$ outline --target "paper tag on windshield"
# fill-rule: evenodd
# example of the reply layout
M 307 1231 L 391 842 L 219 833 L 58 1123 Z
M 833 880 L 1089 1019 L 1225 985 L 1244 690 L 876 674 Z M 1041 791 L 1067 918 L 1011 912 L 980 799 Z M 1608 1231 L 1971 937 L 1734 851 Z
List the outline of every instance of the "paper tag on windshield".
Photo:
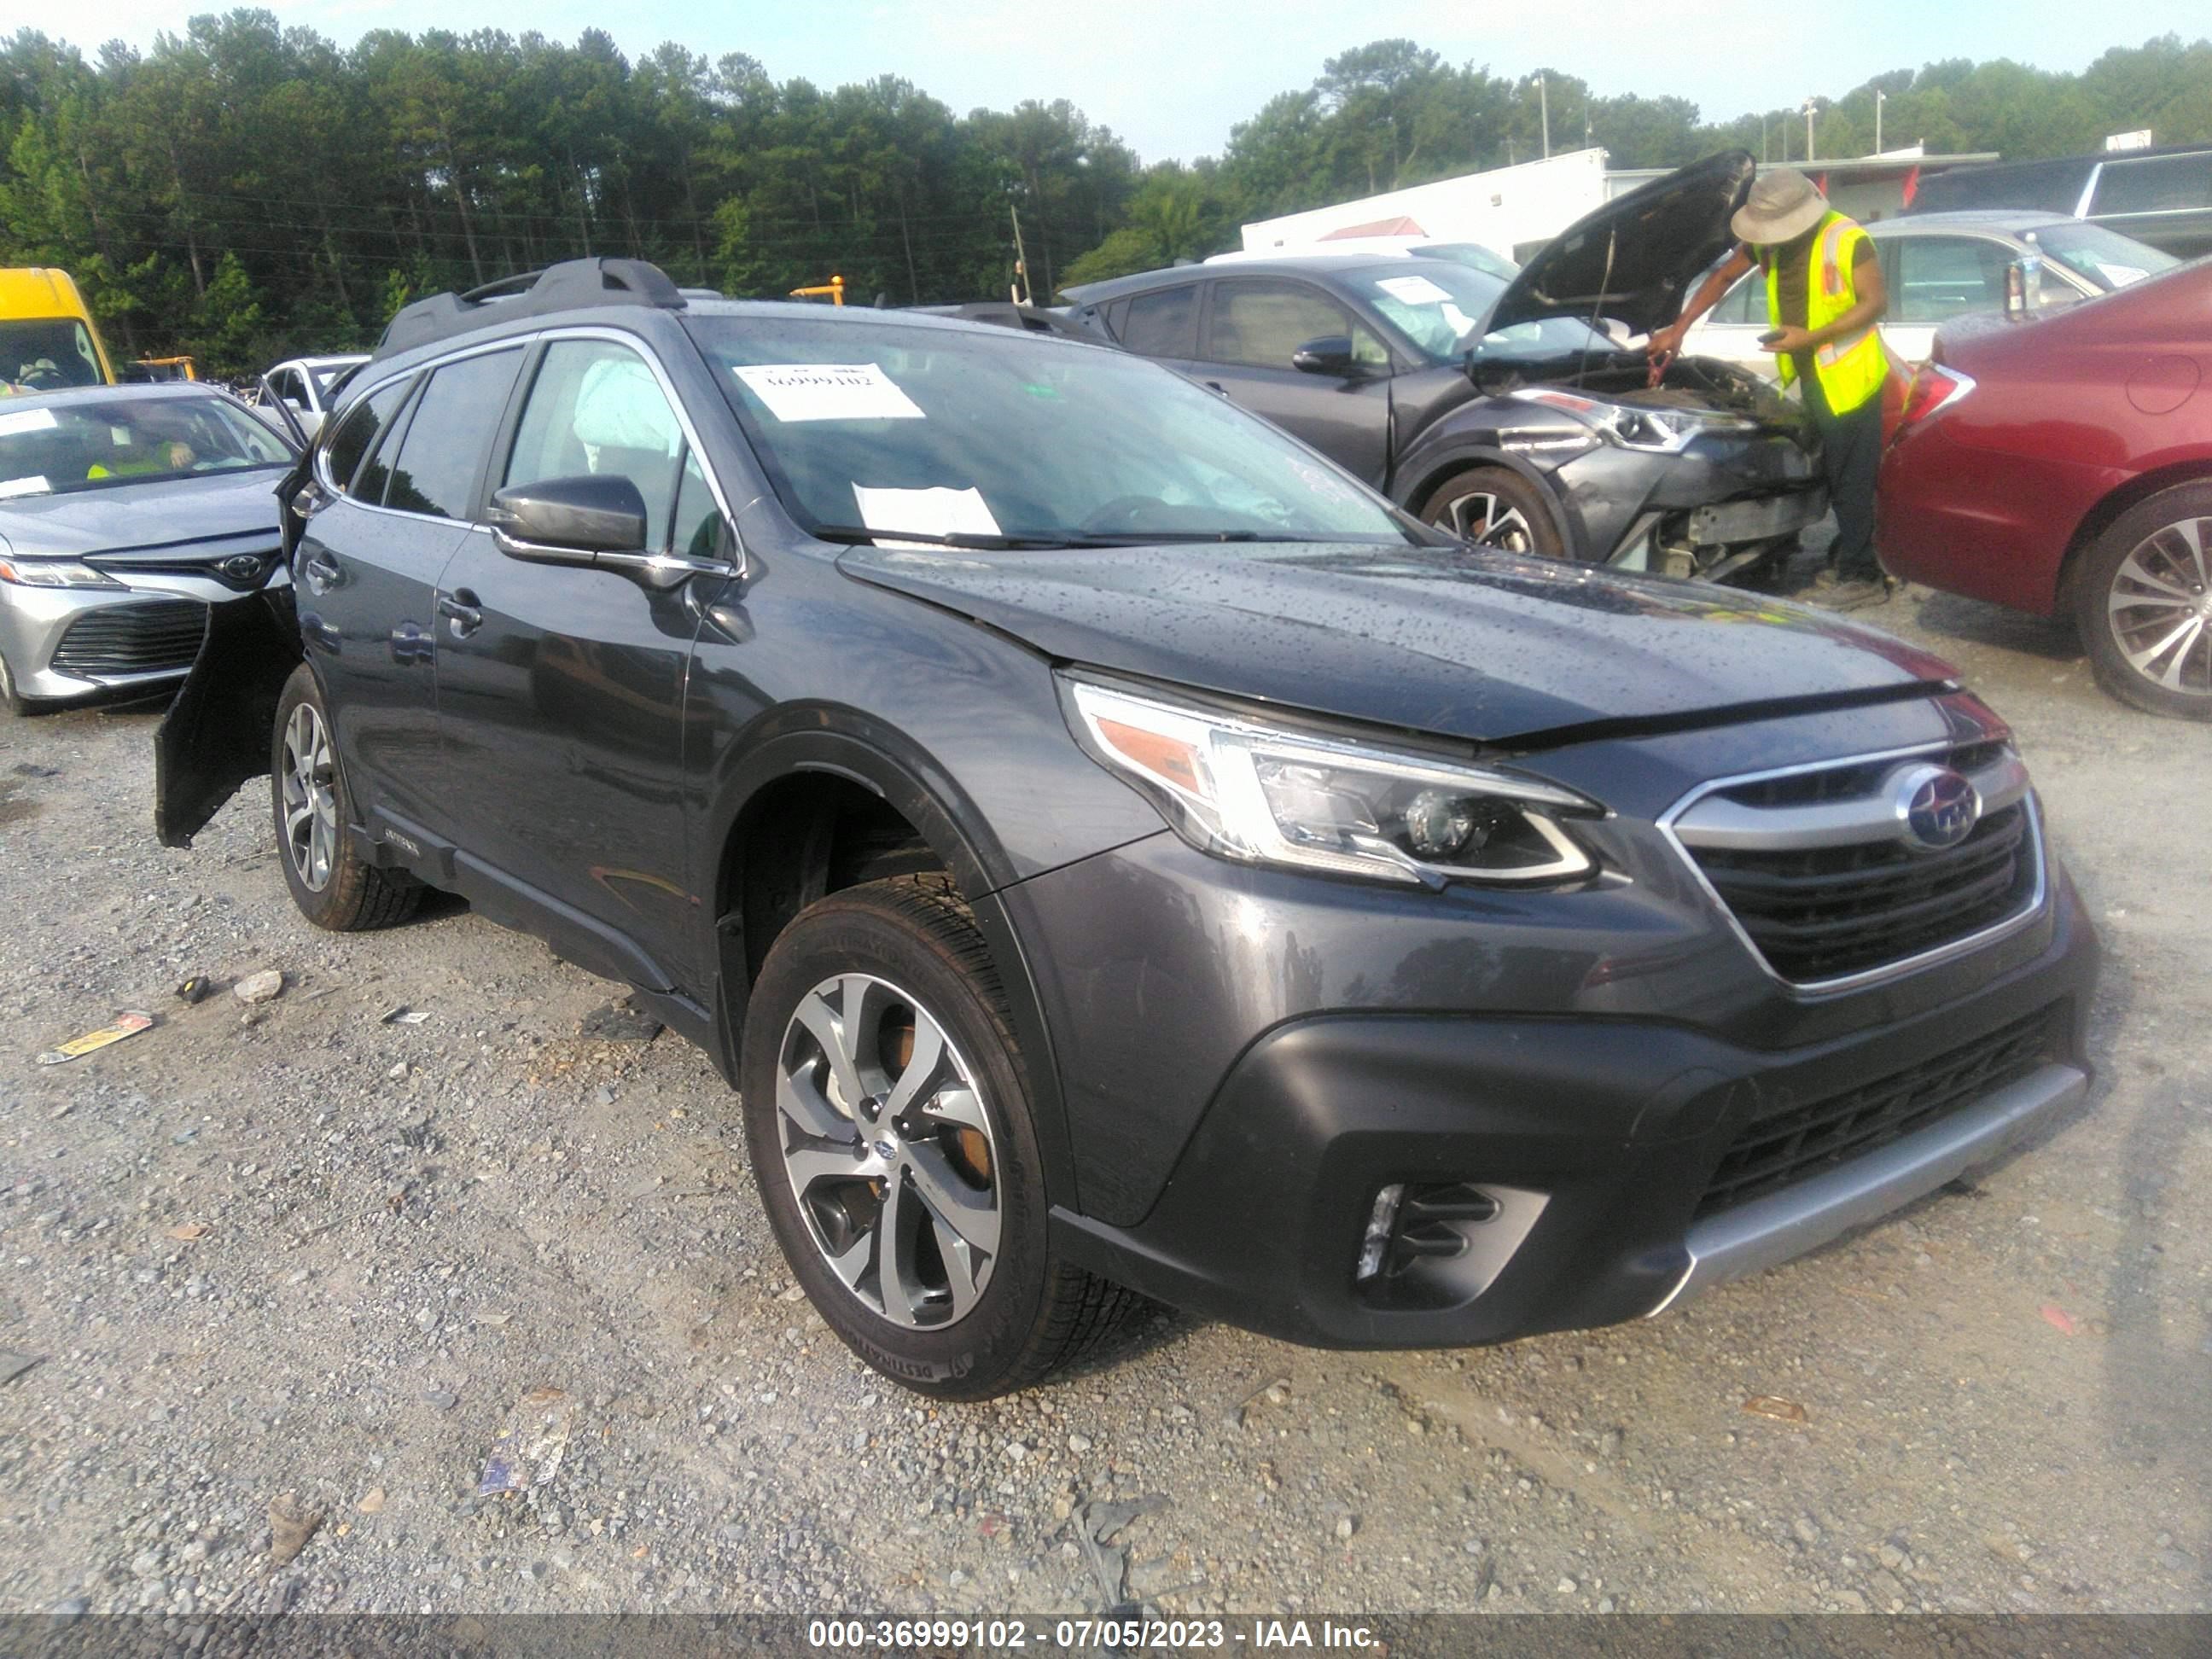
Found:
M 1425 276 L 1413 276 L 1382 278 L 1377 281 L 1376 287 L 1389 295 L 1407 304 L 1431 304 L 1449 301 L 1452 297 L 1449 292 Z
M 48 480 L 42 475 L 0 481 L 0 499 L 46 494 L 51 490 Z
M 975 489 L 957 489 L 943 487 L 920 489 L 873 488 L 854 484 L 853 488 L 861 523 L 868 529 L 892 533 L 878 545 L 900 545 L 894 532 L 902 531 L 921 536 L 940 537 L 958 534 L 998 535 L 1001 528 Z
M 58 424 L 52 409 L 41 407 L 34 409 L 0 414 L 0 437 L 31 431 L 53 428 Z
M 924 412 L 874 363 L 858 364 L 787 364 L 734 367 L 732 372 L 765 405 L 777 420 L 787 422 L 826 420 L 923 419 Z

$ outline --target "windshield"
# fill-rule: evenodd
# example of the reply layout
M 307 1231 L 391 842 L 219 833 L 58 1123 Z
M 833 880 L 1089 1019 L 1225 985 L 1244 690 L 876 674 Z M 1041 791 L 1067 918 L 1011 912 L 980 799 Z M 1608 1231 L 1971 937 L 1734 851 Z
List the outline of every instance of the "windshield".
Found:
M 1486 356 L 1539 357 L 1615 349 L 1613 342 L 1574 319 L 1549 318 L 1518 324 L 1480 337 L 1476 332 L 1508 284 L 1468 265 L 1425 258 L 1378 264 L 1344 274 L 1340 280 L 1395 326 L 1408 342 L 1432 362 L 1453 362 L 1473 350 Z
M 1166 369 L 1126 353 L 981 325 L 957 328 L 870 319 L 813 320 L 794 306 L 789 314 L 695 319 L 690 329 L 723 384 L 786 508 L 813 533 L 835 538 L 950 540 L 986 546 L 1183 539 L 1408 541 L 1409 533 L 1385 502 L 1280 433 Z
M 1422 245 L 1409 251 L 1413 257 L 1457 264 L 1504 281 L 1517 274 L 1520 267 L 1480 244 L 1434 242 Z
M 90 490 L 195 474 L 289 465 L 294 455 L 289 444 L 260 422 L 215 395 L 181 397 L 132 396 L 121 392 L 111 398 L 14 410 L 0 400 L 0 497 L 17 497 Z
M 2174 256 L 2095 224 L 2078 222 L 2041 226 L 2025 234 L 2024 240 L 2039 249 L 2042 253 L 2107 291 L 2113 291 L 2180 263 Z
M 0 319 L 0 382 L 14 391 L 47 391 L 106 383 L 90 332 L 81 320 L 66 318 Z

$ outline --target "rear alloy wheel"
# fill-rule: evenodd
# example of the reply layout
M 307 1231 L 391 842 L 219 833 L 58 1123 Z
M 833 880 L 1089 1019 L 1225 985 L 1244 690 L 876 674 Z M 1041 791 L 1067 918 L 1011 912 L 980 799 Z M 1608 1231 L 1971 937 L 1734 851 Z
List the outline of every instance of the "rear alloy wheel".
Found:
M 2107 692 L 2140 708 L 2180 718 L 2212 719 L 2212 483 L 2192 483 L 2162 492 L 2123 514 L 2097 539 L 2075 580 L 2075 618 L 2097 678 Z
M 298 909 L 315 926 L 332 931 L 364 931 L 393 925 L 414 913 L 423 890 L 409 874 L 372 866 L 362 858 L 348 828 L 354 817 L 326 708 L 311 670 L 303 663 L 289 678 L 278 703 L 270 758 L 272 809 L 286 881 Z
M 1133 1297 L 1052 1255 L 1042 1170 L 1026 1074 L 998 977 L 968 909 L 942 877 L 907 877 L 844 890 L 810 906 L 776 938 L 750 996 L 743 1046 L 742 1102 L 755 1179 L 787 1263 L 823 1320 L 866 1361 L 902 1386 L 942 1399 L 981 1399 L 1037 1382 L 1111 1328 Z
M 1451 477 L 1431 493 L 1419 512 L 1424 521 L 1474 544 L 1515 553 L 1548 557 L 1565 556 L 1565 546 L 1541 490 L 1518 474 L 1501 467 L 1482 467 Z

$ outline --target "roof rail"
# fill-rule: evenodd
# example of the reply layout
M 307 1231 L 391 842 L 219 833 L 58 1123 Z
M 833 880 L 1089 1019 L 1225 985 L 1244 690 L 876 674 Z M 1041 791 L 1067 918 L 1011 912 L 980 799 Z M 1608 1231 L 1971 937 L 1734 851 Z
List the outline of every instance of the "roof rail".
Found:
M 665 309 L 684 309 L 687 298 L 659 268 L 644 260 L 596 257 L 559 263 L 539 270 L 501 278 L 462 293 L 441 293 L 404 307 L 389 322 L 374 355 L 378 360 L 479 326 L 493 307 L 499 317 L 542 314 L 591 306 L 635 304 Z

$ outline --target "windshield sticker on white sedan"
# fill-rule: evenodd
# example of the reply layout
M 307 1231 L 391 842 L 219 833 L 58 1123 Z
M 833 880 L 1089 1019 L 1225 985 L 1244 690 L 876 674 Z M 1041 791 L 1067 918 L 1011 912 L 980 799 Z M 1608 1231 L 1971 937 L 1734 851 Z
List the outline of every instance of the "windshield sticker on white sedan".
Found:
M 54 428 L 58 424 L 57 418 L 52 408 L 41 408 L 0 414 L 0 436 L 7 436 L 26 432 Z
M 794 422 L 824 420 L 923 419 L 924 412 L 874 363 L 858 364 L 786 364 L 733 367 L 733 372 L 780 422 Z
M 862 524 L 869 529 L 890 533 L 890 538 L 877 544 L 881 546 L 896 546 L 896 532 L 934 538 L 963 534 L 993 536 L 1001 533 L 1000 526 L 979 491 L 973 488 L 874 488 L 855 484 L 852 487 Z
M 1385 294 L 1405 303 L 1413 305 L 1449 302 L 1452 297 L 1449 291 L 1425 276 L 1413 276 L 1381 278 L 1376 285 Z
M 0 499 L 50 493 L 50 486 L 47 479 L 41 475 L 0 481 Z

